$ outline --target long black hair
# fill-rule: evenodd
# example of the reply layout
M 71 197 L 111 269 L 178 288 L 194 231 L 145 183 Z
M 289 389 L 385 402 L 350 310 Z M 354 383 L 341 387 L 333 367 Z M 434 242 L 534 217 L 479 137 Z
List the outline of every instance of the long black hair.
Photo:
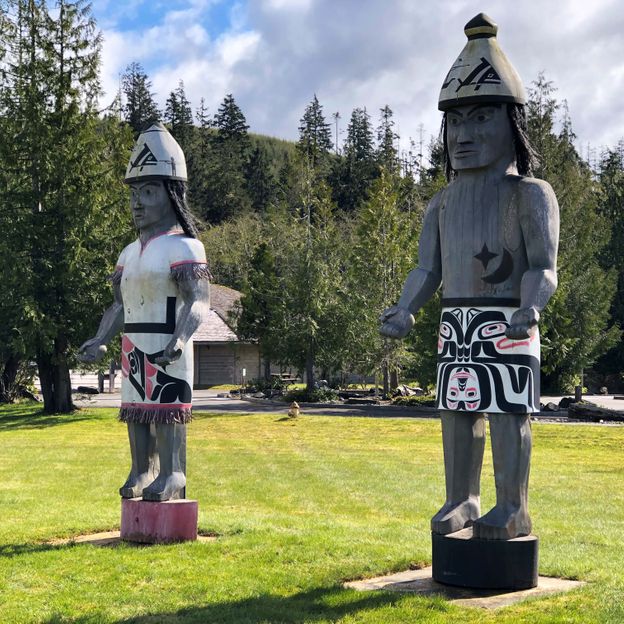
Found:
M 170 199 L 178 221 L 186 235 L 192 238 L 198 238 L 199 233 L 197 220 L 191 213 L 187 203 L 186 194 L 187 186 L 185 182 L 179 180 L 163 179 L 164 186 Z
M 530 143 L 528 135 L 528 128 L 525 105 L 511 103 L 506 105 L 507 113 L 511 125 L 513 141 L 516 159 L 516 164 L 519 174 L 525 176 L 532 176 L 534 169 L 539 165 L 539 158 L 537 153 Z M 446 114 L 445 112 L 442 122 L 441 131 L 443 146 L 443 152 L 445 175 L 449 182 L 454 176 L 455 172 L 452 168 L 448 152 Z

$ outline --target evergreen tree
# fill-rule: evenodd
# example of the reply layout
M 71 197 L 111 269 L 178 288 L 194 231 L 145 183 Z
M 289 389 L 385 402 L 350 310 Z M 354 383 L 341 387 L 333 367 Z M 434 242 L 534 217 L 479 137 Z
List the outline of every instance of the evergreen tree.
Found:
M 542 340 L 542 369 L 545 387 L 551 386 L 568 391 L 579 382 L 581 373 L 618 340 L 618 328 L 608 326 L 610 305 L 615 291 L 615 274 L 602 270 L 598 259 L 609 238 L 609 223 L 599 214 L 597 186 L 590 169 L 577 153 L 573 143 L 574 137 L 569 120 L 565 118 L 560 134 L 554 131 L 559 104 L 554 96 L 554 86 L 540 74 L 529 94 L 528 115 L 529 132 L 532 144 L 538 148 L 541 163 L 535 175 L 551 183 L 559 202 L 561 222 L 558 262 L 558 289 L 545 310 L 540 325 Z
M 209 183 L 208 176 L 209 165 L 212 155 L 211 137 L 212 129 L 212 120 L 208 113 L 204 97 L 200 99 L 200 105 L 196 111 L 197 126 L 193 130 L 190 152 L 187 161 L 188 179 L 188 197 L 189 205 L 195 214 L 205 215 L 206 211 L 204 207 L 210 192 L 208 187 Z
M 347 129 L 347 136 L 343 151 L 344 157 L 337 161 L 336 172 L 334 179 L 334 196 L 340 208 L 349 212 L 354 211 L 367 198 L 369 189 L 373 181 L 379 174 L 379 169 L 375 161 L 375 151 L 373 141 L 373 133 L 369 115 L 365 109 L 355 108 L 352 113 Z
M 405 347 L 402 342 L 384 338 L 379 333 L 379 317 L 383 310 L 397 302 L 407 273 L 412 269 L 416 251 L 419 229 L 415 216 L 401 211 L 399 200 L 400 179 L 396 173 L 391 173 L 383 169 L 379 178 L 373 183 L 369 199 L 363 206 L 356 220 L 356 236 L 350 264 L 350 277 L 349 298 L 352 303 L 353 316 L 351 322 L 357 326 L 352 345 L 353 350 L 352 359 L 357 371 L 364 374 L 381 372 L 384 380 L 384 393 L 388 393 L 391 380 L 405 357 Z
M 217 130 L 216 141 L 219 144 L 227 144 L 230 149 L 238 150 L 242 158 L 246 157 L 249 146 L 248 127 L 244 114 L 236 102 L 232 94 L 227 94 L 214 117 L 214 126 Z
M 252 209 L 256 212 L 265 212 L 272 203 L 276 200 L 277 190 L 277 183 L 271 171 L 267 155 L 265 149 L 257 145 L 252 151 L 248 161 L 245 167 L 245 176 L 247 191 L 251 204 Z
M 333 146 L 331 136 L 331 127 L 325 120 L 322 108 L 315 93 L 312 102 L 307 106 L 303 116 L 300 122 L 298 148 L 300 152 L 308 161 L 313 170 L 319 169 L 322 174 L 327 166 L 329 154 Z
M 37 362 L 46 412 L 65 412 L 72 408 L 69 368 L 74 350 L 95 330 L 94 324 L 110 293 L 106 278 L 119 252 L 119 244 L 130 232 L 124 201 L 126 194 L 122 182 L 130 138 L 113 118 L 100 119 L 94 106 L 99 91 L 98 72 L 101 41 L 87 3 L 83 0 L 61 0 L 52 14 L 45 3 L 32 0 L 15 0 L 13 24 L 15 35 L 7 61 L 10 71 L 10 90 L 3 92 L 4 129 L 15 140 L 1 144 L 0 156 L 7 183 L 3 199 L 12 212 L 1 211 L 2 227 L 12 227 L 16 236 L 3 240 L 13 257 L 20 260 L 20 303 L 23 313 L 12 329 L 25 356 Z
M 210 151 L 210 137 L 212 124 L 204 98 L 202 97 L 200 101 L 200 105 L 196 111 L 196 118 L 198 126 L 196 134 L 197 140 L 195 145 L 195 149 L 199 158 L 204 161 L 208 159 Z
M 238 216 L 218 224 L 207 227 L 200 235 L 205 247 L 209 266 L 215 282 L 239 290 L 244 290 L 251 262 L 259 242 L 266 240 L 266 236 L 263 219 L 257 213 L 244 213 Z
M 339 329 L 340 325 L 337 321 L 341 307 L 339 295 L 343 279 L 340 238 L 338 234 L 329 187 L 323 182 L 319 182 L 307 163 L 303 163 L 299 181 L 299 212 L 290 216 L 295 234 L 288 241 L 288 260 L 284 265 L 284 278 L 282 288 L 282 314 L 278 321 L 281 343 L 280 363 L 293 365 L 300 370 L 305 370 L 307 389 L 311 391 L 315 386 L 316 368 L 337 370 L 344 355 L 344 348 L 340 342 L 345 339 L 346 334 Z
M 186 96 L 183 81 L 180 80 L 176 89 L 171 92 L 166 102 L 166 106 L 164 114 L 164 120 L 168 124 L 172 135 L 180 145 L 183 151 L 190 154 L 191 143 L 193 132 L 193 118 L 191 106 Z
M 281 283 L 278 277 L 275 258 L 267 242 L 262 242 L 257 246 L 250 263 L 249 272 L 242 291 L 243 295 L 241 311 L 236 324 L 238 334 L 241 338 L 249 340 L 257 340 L 264 365 L 264 373 L 265 381 L 270 381 L 270 373 L 271 361 L 276 361 L 279 356 L 279 346 L 281 338 L 277 319 L 282 297 Z
M 208 160 L 204 164 L 205 177 L 201 197 L 195 196 L 194 201 L 197 209 L 209 223 L 216 224 L 224 220 L 241 214 L 249 210 L 250 205 L 245 176 L 250 146 L 247 123 L 244 116 L 231 94 L 227 94 L 214 117 L 213 132 L 209 134 L 210 140 L 210 152 Z
M 122 78 L 122 87 L 126 100 L 124 108 L 125 120 L 131 127 L 136 136 L 151 123 L 160 120 L 160 112 L 151 91 L 151 82 L 140 63 L 132 62 L 127 66 Z
M 377 140 L 378 144 L 377 151 L 377 160 L 379 165 L 390 172 L 394 172 L 398 170 L 399 166 L 399 159 L 396 144 L 399 137 L 394 128 L 395 124 L 393 117 L 393 112 L 388 105 L 379 110 L 381 114 L 380 123 L 377 130 Z
M 624 328 L 624 141 L 620 141 L 615 148 L 606 150 L 601 158 L 599 168 L 599 178 L 600 188 L 599 207 L 600 213 L 611 225 L 611 236 L 608 243 L 604 248 L 600 256 L 601 265 L 607 270 L 614 270 L 617 274 L 617 288 L 610 312 L 611 322 L 620 328 Z M 608 384 L 609 389 L 622 386 L 621 372 L 624 371 L 624 343 L 620 340 L 613 348 L 600 359 L 597 367 L 602 373 L 610 376 Z

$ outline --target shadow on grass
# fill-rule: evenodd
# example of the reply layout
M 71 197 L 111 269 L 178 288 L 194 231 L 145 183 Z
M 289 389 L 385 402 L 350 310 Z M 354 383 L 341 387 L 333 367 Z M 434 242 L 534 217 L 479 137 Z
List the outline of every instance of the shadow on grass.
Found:
M 364 610 L 371 610 L 394 605 L 405 599 L 405 594 L 386 592 L 363 592 L 354 597 L 354 592 L 337 587 L 316 589 L 286 597 L 266 594 L 244 600 L 187 608 L 172 612 L 156 613 L 119 620 L 115 624 L 155 624 L 165 622 L 177 622 L 189 624 L 217 623 L 222 624 L 295 624 L 321 622 L 319 621 L 334 622 Z M 75 619 L 59 619 L 55 617 L 47 620 L 45 624 L 55 624 L 59 623 L 84 624 L 101 620 L 88 616 Z M 435 601 L 428 601 L 428 612 L 437 607 L 440 611 L 446 610 L 441 600 L 437 606 Z M 104 614 L 98 614 L 105 620 Z
M 0 545 L 0 558 L 10 558 L 19 556 L 44 552 L 65 550 L 91 546 L 114 549 L 119 547 L 124 548 L 147 549 L 156 545 L 150 544 L 124 541 L 118 537 L 114 538 L 106 538 L 90 540 L 78 540 L 74 541 L 70 539 L 61 541 L 57 543 L 53 542 L 10 544 Z
M 12 544 L 0 545 L 0 558 L 10 558 L 22 555 L 49 551 L 61 549 L 67 547 L 64 545 L 60 545 L 40 543 L 39 544 L 33 543 L 25 543 L 21 544 Z
M 34 429 L 41 429 L 59 425 L 74 423 L 87 420 L 91 420 L 98 417 L 79 409 L 70 413 L 58 413 L 52 414 L 44 413 L 42 408 L 37 404 L 26 404 L 24 405 L 18 405 L 4 406 L 0 407 L 0 431 L 7 430 Z

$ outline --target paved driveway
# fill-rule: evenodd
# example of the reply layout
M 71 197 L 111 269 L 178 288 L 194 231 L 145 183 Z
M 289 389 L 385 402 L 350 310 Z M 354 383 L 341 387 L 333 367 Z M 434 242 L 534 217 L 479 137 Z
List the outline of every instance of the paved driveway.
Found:
M 214 412 L 237 413 L 286 413 L 289 405 L 273 402 L 268 404 L 261 400 L 250 401 L 217 396 L 225 392 L 207 389 L 208 390 L 194 390 L 193 397 L 193 406 L 195 410 Z M 382 406 L 326 406 L 306 406 L 301 409 L 303 413 L 312 414 L 342 416 L 389 416 L 404 417 L 427 416 L 432 414 L 425 411 L 420 415 L 414 408 L 406 408 Z M 100 407 L 119 408 L 121 400 L 120 392 L 111 394 L 105 393 L 94 395 L 75 395 L 75 404 L 80 407 Z M 624 399 L 615 398 L 611 395 L 606 396 L 592 395 L 583 398 L 588 401 L 605 408 L 624 412 Z M 543 396 L 541 400 L 545 405 L 550 402 L 558 404 L 562 396 Z M 548 413 L 541 412 L 543 417 L 549 417 Z

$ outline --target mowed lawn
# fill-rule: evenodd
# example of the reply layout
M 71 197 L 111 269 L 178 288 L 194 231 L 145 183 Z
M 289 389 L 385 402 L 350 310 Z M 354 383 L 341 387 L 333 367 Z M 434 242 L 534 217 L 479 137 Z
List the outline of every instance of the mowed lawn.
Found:
M 115 410 L 84 410 L 69 416 L 43 416 L 34 405 L 0 408 L 0 622 L 181 622 L 274 623 L 539 622 L 624 622 L 624 427 L 535 424 L 530 504 L 536 533 L 540 538 L 540 574 L 588 581 L 586 587 L 564 595 L 537 599 L 495 611 L 456 607 L 441 599 L 386 592 L 357 592 L 341 588 L 344 581 L 431 564 L 429 519 L 443 501 L 444 489 L 440 424 L 438 420 L 354 418 L 305 416 L 291 422 L 276 415 L 216 415 L 198 412 L 189 430 L 188 496 L 199 500 L 201 533 L 218 535 L 216 541 L 145 547 L 129 546 L 51 545 L 50 540 L 119 528 L 120 506 L 117 490 L 128 472 L 128 452 L 125 427 L 116 421 Z M 483 477 L 483 510 L 493 504 L 493 477 L 488 446 Z

